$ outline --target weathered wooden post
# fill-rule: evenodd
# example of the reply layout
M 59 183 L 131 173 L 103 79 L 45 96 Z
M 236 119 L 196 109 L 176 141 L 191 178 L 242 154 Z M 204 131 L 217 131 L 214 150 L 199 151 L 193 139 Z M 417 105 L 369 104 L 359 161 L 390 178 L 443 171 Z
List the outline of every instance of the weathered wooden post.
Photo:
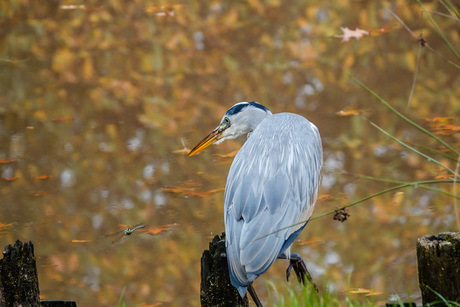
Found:
M 430 304 L 430 306 L 444 306 L 442 298 L 448 301 L 460 302 L 460 233 L 447 232 L 436 235 L 428 235 L 418 239 L 417 246 L 417 257 L 418 265 L 419 285 L 422 293 L 423 305 L 434 302 L 439 302 L 439 304 Z
M 39 291 L 38 277 L 36 265 L 36 260 L 34 254 L 34 246 L 30 241 L 23 244 L 21 241 L 17 240 L 14 245 L 7 245 L 3 254 L 3 259 L 0 259 L 0 306 L 10 307 L 11 306 L 40 306 Z
M 200 298 L 202 306 L 218 306 L 222 307 L 227 306 L 246 307 L 250 305 L 246 296 L 243 301 L 236 288 L 231 285 L 230 281 L 226 254 L 225 239 L 225 233 L 223 232 L 220 238 L 217 234 L 209 245 L 209 250 L 204 250 L 201 260 L 201 287 Z

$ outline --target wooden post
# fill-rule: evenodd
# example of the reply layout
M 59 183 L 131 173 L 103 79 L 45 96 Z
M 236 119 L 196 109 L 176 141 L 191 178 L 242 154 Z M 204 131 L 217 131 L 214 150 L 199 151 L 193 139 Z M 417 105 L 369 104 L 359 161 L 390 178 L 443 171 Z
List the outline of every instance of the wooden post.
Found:
M 460 233 L 447 232 L 436 235 L 428 235 L 418 239 L 417 246 L 417 256 L 418 266 L 419 284 L 422 294 L 423 305 L 434 302 L 439 302 L 439 304 L 429 306 L 445 306 L 442 300 L 443 297 L 446 301 L 460 302 Z
M 3 254 L 3 259 L 0 260 L 0 306 L 10 307 L 8 306 L 40 306 L 38 277 L 36 265 L 36 259 L 34 255 L 34 248 L 32 242 L 27 242 L 23 244 L 21 241 L 17 240 L 14 245 L 7 245 Z
M 217 234 L 209 245 L 209 250 L 204 250 L 201 260 L 201 289 L 200 298 L 202 306 L 218 306 L 222 307 L 227 306 L 247 307 L 249 304 L 246 296 L 243 300 L 237 290 L 230 282 L 229 275 L 226 253 L 225 240 L 225 233 L 223 232 L 220 238 Z

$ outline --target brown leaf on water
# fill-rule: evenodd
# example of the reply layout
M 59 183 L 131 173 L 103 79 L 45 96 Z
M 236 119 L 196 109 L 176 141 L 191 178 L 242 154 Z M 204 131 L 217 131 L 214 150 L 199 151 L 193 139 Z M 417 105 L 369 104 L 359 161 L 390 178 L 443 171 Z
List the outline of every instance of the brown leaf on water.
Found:
M 357 288 L 354 290 L 350 290 L 349 293 L 356 294 L 365 294 L 372 293 L 373 291 L 369 289 L 363 288 Z
M 314 239 L 308 240 L 303 240 L 297 239 L 299 240 L 296 240 L 297 245 L 303 246 L 305 245 L 309 245 L 317 243 L 322 243 L 325 241 L 317 240 L 312 240 Z
M 219 158 L 225 159 L 230 158 L 234 158 L 238 152 L 238 150 L 225 154 L 215 154 L 214 157 Z
M 369 29 L 369 35 L 374 36 L 379 36 L 397 29 L 399 28 L 399 24 L 392 24 L 394 25 L 389 25 L 382 27 L 374 29 Z
M 36 180 L 48 180 L 52 178 L 52 176 L 50 175 L 43 175 L 35 177 Z
M 425 118 L 425 121 L 430 122 L 436 122 L 440 123 L 438 122 L 445 123 L 450 122 L 452 120 L 456 118 L 453 117 L 436 117 L 432 118 Z
M 11 223 L 9 224 L 4 224 L 0 222 L 0 231 L 4 231 L 9 228 L 10 228 L 12 224 Z
M 336 115 L 343 116 L 350 116 L 359 115 L 365 113 L 361 110 L 355 109 L 347 109 L 343 110 L 336 112 Z
M 0 159 L 0 164 L 7 164 L 12 163 L 17 161 L 18 160 L 14 158 L 12 159 Z
M 184 193 L 184 191 L 188 188 L 180 187 L 171 187 L 167 188 L 161 188 L 162 191 L 167 192 L 173 193 L 177 194 Z
M 189 191 L 187 194 L 187 196 L 194 196 L 205 197 L 210 195 L 224 190 L 224 188 L 217 188 L 219 189 L 215 189 L 204 191 Z
M 425 122 L 426 121 L 430 123 L 430 128 L 435 134 L 449 136 L 458 133 L 460 133 L 460 125 L 457 125 L 452 122 L 457 118 L 451 117 L 435 117 L 433 118 L 425 118 Z
M 68 121 L 70 120 L 74 120 L 76 118 L 73 116 L 65 116 L 67 117 L 58 118 L 50 119 L 51 122 L 57 122 L 55 123 Z
M 10 182 L 15 181 L 19 179 L 19 177 L 3 177 L 2 179 L 5 181 Z
M 434 177 L 434 179 L 439 180 L 447 180 L 453 178 L 453 174 L 450 174 L 446 175 L 438 175 Z
M 86 9 L 85 5 L 74 4 L 71 4 L 67 5 L 60 5 L 59 8 L 63 10 L 74 10 L 79 9 L 83 10 Z
M 194 186 L 176 186 L 178 187 L 174 187 L 162 188 L 161 190 L 166 192 L 170 192 L 176 194 L 181 194 L 184 196 L 194 196 L 205 197 L 217 192 L 225 190 L 223 189 L 225 188 L 221 188 L 204 191 L 196 190 L 198 189 Z M 191 185 L 191 183 L 185 183 L 185 185 Z
M 90 240 L 82 240 L 74 239 L 76 240 L 71 240 L 72 243 L 88 243 L 92 241 Z
M 170 17 L 175 16 L 175 12 L 184 5 L 182 4 L 165 4 L 167 5 L 157 6 L 151 6 L 144 9 L 145 13 L 151 14 L 157 17 Z
M 31 194 L 32 196 L 37 197 L 43 196 L 48 194 L 47 192 L 39 191 L 37 192 L 32 192 Z
M 438 125 L 434 127 L 432 125 L 432 128 L 436 134 L 443 135 L 448 135 L 446 136 L 452 135 L 458 133 L 460 133 L 460 127 L 459 125 L 449 124 L 445 124 L 443 125 Z
M 173 227 L 177 225 L 175 224 L 165 224 L 167 225 L 156 226 L 152 226 L 145 229 L 141 229 L 140 232 L 147 233 L 152 235 L 156 235 L 169 230 Z

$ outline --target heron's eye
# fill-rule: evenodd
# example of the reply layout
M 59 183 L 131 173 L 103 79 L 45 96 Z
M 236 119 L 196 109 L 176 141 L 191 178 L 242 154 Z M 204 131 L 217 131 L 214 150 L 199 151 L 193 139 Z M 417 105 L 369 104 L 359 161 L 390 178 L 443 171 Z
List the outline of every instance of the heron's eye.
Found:
M 228 126 L 230 126 L 230 121 L 228 117 L 225 117 L 224 119 L 224 123 Z

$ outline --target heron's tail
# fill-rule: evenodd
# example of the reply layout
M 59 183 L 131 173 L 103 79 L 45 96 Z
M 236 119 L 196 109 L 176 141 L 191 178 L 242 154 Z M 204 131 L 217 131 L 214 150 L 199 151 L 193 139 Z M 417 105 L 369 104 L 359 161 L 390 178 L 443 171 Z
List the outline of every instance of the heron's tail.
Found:
M 238 286 L 237 289 L 241 297 L 244 298 L 247 292 L 247 286 Z

